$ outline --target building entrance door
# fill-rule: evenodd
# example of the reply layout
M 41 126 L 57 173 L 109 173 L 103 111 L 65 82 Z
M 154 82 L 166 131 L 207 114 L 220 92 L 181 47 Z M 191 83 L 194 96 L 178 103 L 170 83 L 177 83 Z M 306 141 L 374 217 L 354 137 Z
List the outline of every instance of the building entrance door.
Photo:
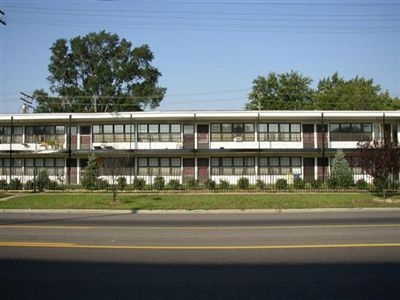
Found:
M 309 182 L 315 179 L 315 159 L 313 158 L 305 158 L 303 159 L 304 173 L 304 180 L 307 182 Z
M 209 158 L 198 158 L 197 162 L 198 166 L 198 180 L 201 184 L 202 183 L 206 182 L 209 178 Z

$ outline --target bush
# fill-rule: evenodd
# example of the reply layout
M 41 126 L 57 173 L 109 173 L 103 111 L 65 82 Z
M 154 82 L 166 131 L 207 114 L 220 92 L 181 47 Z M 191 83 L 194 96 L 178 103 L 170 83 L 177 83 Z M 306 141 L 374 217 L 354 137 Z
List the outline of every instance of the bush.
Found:
M 107 190 L 109 188 L 109 184 L 108 181 L 100 178 L 97 178 L 95 182 L 95 189 L 103 190 Z
M 312 189 L 317 189 L 321 188 L 322 184 L 323 184 L 322 180 L 318 179 L 317 180 L 313 180 L 311 181 L 311 185 Z
M 6 180 L 2 179 L 4 180 L 0 180 L 0 189 L 2 190 L 6 190 L 8 189 L 8 185 Z
M 48 171 L 44 169 L 40 170 L 35 180 L 34 184 L 36 184 L 36 189 L 37 187 L 38 191 L 42 191 L 45 189 L 49 188 L 51 180 L 50 179 L 48 173 Z
M 247 178 L 241 178 L 239 179 L 237 184 L 238 184 L 239 189 L 244 190 L 246 190 L 250 188 L 250 186 L 249 179 Z
M 168 187 L 173 190 L 178 190 L 180 187 L 181 186 L 179 181 L 177 180 L 170 180 L 168 184 Z
M 158 176 L 160 177 L 156 177 L 154 180 L 153 186 L 156 190 L 160 190 L 164 189 L 165 185 L 165 181 L 164 177 Z
M 12 179 L 9 185 L 9 189 L 12 190 L 21 190 L 23 187 L 23 185 L 20 179 L 19 178 L 16 178 Z
M 198 181 L 194 179 L 190 179 L 187 183 L 188 184 L 186 184 L 189 189 L 196 189 L 198 186 Z
M 364 190 L 368 188 L 368 183 L 363 179 L 361 179 L 357 181 L 356 184 L 357 189 Z
M 340 186 L 338 184 L 335 177 L 329 177 L 327 181 L 327 184 L 328 188 L 333 189 L 334 189 Z
M 255 186 L 256 184 L 256 188 L 261 190 L 266 189 L 266 183 L 262 180 L 257 180 Z
M 348 163 L 345 158 L 344 153 L 340 150 L 338 150 L 335 156 L 334 161 L 332 166 L 331 175 L 329 179 L 328 180 L 328 188 L 330 184 L 332 189 L 337 187 L 342 188 L 346 188 L 350 187 L 353 183 L 353 174 L 351 169 Z
M 126 188 L 127 184 L 127 180 L 126 178 L 121 176 L 122 177 L 118 177 L 117 180 L 117 186 L 120 191 L 124 190 Z
M 286 189 L 288 188 L 288 184 L 286 180 L 284 179 L 278 179 L 275 184 L 276 189 L 281 190 Z
M 293 187 L 298 190 L 306 189 L 305 188 L 305 181 L 302 179 L 296 179 L 293 183 Z
M 216 187 L 216 182 L 214 180 L 210 179 L 208 179 L 204 184 L 207 189 L 210 190 L 214 190 Z
M 224 180 L 220 180 L 219 185 L 219 189 L 224 190 L 228 190 L 230 185 L 229 182 L 228 182 Z
M 145 180 L 142 178 L 135 178 L 133 182 L 133 186 L 135 190 L 143 190 L 146 184 Z

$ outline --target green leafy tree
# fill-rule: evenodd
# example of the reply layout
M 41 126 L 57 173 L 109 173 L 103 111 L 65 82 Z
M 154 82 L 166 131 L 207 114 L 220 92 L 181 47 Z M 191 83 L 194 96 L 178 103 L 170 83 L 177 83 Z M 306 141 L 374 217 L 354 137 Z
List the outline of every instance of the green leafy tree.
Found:
M 50 73 L 49 79 L 51 96 L 42 89 L 34 91 L 33 95 L 37 102 L 36 112 L 97 112 L 120 111 L 140 111 L 148 107 L 153 108 L 158 107 L 167 89 L 158 86 L 158 79 L 162 74 L 151 64 L 154 58 L 153 54 L 148 45 L 142 45 L 134 48 L 131 43 L 124 39 L 120 39 L 118 35 L 102 31 L 98 33 L 90 33 L 85 36 L 79 36 L 68 41 L 64 39 L 58 39 L 51 47 L 52 54 L 48 68 Z
M 381 87 L 375 84 L 372 79 L 367 79 L 357 76 L 350 80 L 345 80 L 336 72 L 330 77 L 320 80 L 318 86 L 315 97 L 314 104 L 316 109 L 329 110 L 382 110 L 395 108 L 397 104 L 390 96 L 388 92 L 382 92 Z
M 96 155 L 93 153 L 89 158 L 87 167 L 86 167 L 84 176 L 82 181 L 82 185 L 85 189 L 92 190 L 96 189 L 99 175 L 99 168 Z
M 350 186 L 353 182 L 353 173 L 348 163 L 342 150 L 339 149 L 336 154 L 334 160 L 332 167 L 331 174 L 331 175 L 328 181 L 329 186 L 333 188 L 337 187 L 341 188 L 345 188 Z
M 300 110 L 312 108 L 313 94 L 313 90 L 311 87 L 312 79 L 304 76 L 294 71 L 280 74 L 270 73 L 268 77 L 258 76 L 253 82 L 252 92 L 249 95 L 249 100 L 246 106 L 246 110 Z

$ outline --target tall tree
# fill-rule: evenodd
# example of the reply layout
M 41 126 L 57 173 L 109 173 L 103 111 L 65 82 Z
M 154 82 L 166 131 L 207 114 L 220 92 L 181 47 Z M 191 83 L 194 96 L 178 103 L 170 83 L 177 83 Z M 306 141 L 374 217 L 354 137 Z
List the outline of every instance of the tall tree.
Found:
M 332 167 L 330 178 L 328 180 L 328 185 L 333 188 L 337 187 L 341 188 L 342 187 L 349 187 L 353 182 L 353 173 L 348 163 L 342 150 L 339 149 L 336 154 L 334 160 Z
M 315 97 L 315 109 L 332 110 L 381 110 L 390 109 L 392 105 L 396 105 L 396 102 L 393 103 L 388 92 L 382 92 L 381 87 L 375 84 L 372 79 L 364 79 L 366 78 L 356 76 L 355 78 L 349 80 L 345 80 L 336 72 L 330 77 L 320 80 L 318 86 Z
M 253 86 L 252 91 L 249 95 L 249 102 L 245 105 L 246 110 L 299 110 L 312 108 L 313 90 L 310 85 L 312 81 L 311 78 L 302 75 L 294 71 L 290 71 L 292 72 L 279 74 L 273 73 L 269 73 L 268 77 L 258 76 L 253 82 Z
M 158 79 L 162 74 L 151 64 L 154 57 L 148 45 L 142 45 L 138 47 L 133 47 L 131 42 L 121 39 L 117 35 L 102 31 L 98 33 L 90 33 L 85 36 L 80 36 L 73 38 L 69 42 L 65 39 L 59 39 L 51 47 L 52 54 L 48 68 L 50 73 L 48 79 L 52 96 L 43 90 L 36 90 L 33 94 L 37 102 L 36 112 L 96 112 L 119 111 L 135 111 L 158 107 L 167 89 L 158 86 Z

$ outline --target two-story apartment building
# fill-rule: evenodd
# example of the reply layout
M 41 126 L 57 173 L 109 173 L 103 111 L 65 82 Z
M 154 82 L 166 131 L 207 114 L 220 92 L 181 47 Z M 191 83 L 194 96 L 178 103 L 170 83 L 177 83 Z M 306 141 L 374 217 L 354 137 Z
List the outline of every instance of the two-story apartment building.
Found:
M 280 178 L 291 180 L 301 178 L 310 181 L 319 178 L 325 180 L 329 175 L 334 155 L 341 148 L 352 162 L 355 179 L 362 178 L 370 180 L 357 165 L 357 158 L 353 155 L 359 141 L 387 141 L 398 142 L 400 137 L 400 111 L 196 111 L 156 112 L 145 112 L 18 114 L 4 114 L 0 116 L 0 178 L 9 181 L 13 178 L 18 178 L 25 182 L 32 179 L 39 170 L 46 168 L 52 179 L 72 184 L 80 183 L 89 156 L 95 152 L 102 174 L 106 178 L 112 172 L 107 165 L 119 166 L 117 172 L 131 183 L 135 177 L 142 177 L 150 184 L 156 176 L 163 176 L 167 182 L 173 178 L 183 183 L 193 179 L 203 182 L 211 178 L 217 182 L 222 179 L 235 184 L 240 177 L 247 177 L 252 184 L 261 179 L 266 183 L 273 183 Z

